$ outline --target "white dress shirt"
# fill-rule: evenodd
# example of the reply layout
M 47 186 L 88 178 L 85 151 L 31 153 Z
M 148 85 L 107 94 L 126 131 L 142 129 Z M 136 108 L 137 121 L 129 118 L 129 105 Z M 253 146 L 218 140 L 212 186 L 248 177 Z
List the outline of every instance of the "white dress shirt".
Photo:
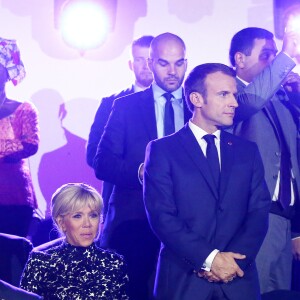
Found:
M 194 135 L 204 155 L 206 156 L 207 143 L 203 138 L 203 136 L 208 134 L 208 133 L 190 121 L 189 122 L 189 127 Z M 215 257 L 219 251 L 218 249 L 214 249 L 209 255 L 204 262 L 201 269 L 205 271 L 210 271 L 211 269 L 212 264 Z M 220 130 L 215 131 L 217 132 L 211 133 L 216 136 L 215 140 L 215 144 L 217 149 L 219 160 L 220 165 L 221 165 L 220 144 Z
M 165 91 L 153 82 L 152 86 L 154 101 L 156 121 L 157 131 L 157 137 L 160 138 L 164 136 L 164 117 L 166 98 L 162 95 L 166 93 Z M 182 87 L 181 87 L 175 91 L 174 90 L 171 94 L 175 97 L 171 99 L 174 112 L 175 131 L 177 131 L 184 126 L 184 109 L 182 95 Z

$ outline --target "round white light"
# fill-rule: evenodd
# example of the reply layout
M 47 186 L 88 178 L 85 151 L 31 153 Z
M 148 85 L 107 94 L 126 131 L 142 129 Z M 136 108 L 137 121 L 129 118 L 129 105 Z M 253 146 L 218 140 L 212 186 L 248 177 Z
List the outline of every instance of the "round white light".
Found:
M 94 1 L 83 0 L 81 1 L 71 1 L 64 6 L 61 13 L 60 26 L 60 31 L 65 42 L 69 45 L 82 51 L 99 47 L 105 40 L 109 31 L 109 19 L 104 9 Z

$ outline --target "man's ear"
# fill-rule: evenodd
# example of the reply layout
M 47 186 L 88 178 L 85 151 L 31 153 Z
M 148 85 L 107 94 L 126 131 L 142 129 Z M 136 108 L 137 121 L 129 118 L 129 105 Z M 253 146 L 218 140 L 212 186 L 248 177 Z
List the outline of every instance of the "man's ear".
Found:
M 133 70 L 133 64 L 132 60 L 129 60 L 128 63 L 129 68 L 132 72 Z
M 153 60 L 150 58 L 148 58 L 147 61 L 148 68 L 149 68 L 152 73 L 153 73 Z
M 204 102 L 203 96 L 198 92 L 193 92 L 191 93 L 190 93 L 189 97 L 191 102 L 194 106 L 199 108 L 200 106 L 201 108 Z
M 244 68 L 245 58 L 245 54 L 244 54 L 241 52 L 236 52 L 236 54 L 234 56 L 236 67 L 243 68 Z

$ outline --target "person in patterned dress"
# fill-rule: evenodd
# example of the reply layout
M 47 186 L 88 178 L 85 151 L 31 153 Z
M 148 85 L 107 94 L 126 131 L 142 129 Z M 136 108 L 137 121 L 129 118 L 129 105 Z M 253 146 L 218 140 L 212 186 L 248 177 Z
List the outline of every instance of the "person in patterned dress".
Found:
M 20 53 L 15 40 L 11 40 L 0 38 L 0 232 L 10 234 L 26 237 L 27 236 L 32 218 L 33 211 L 37 208 L 37 203 L 31 177 L 30 170 L 27 164 L 26 159 L 36 153 L 38 149 L 39 139 L 38 119 L 36 109 L 32 103 L 28 102 L 21 102 L 7 98 L 5 90 L 6 84 L 9 80 L 16 86 L 25 76 L 25 71 L 24 66 L 20 58 Z
M 113 252 L 101 249 L 96 246 L 95 241 L 98 237 L 101 211 L 103 207 L 103 202 L 101 197 L 97 191 L 92 187 L 83 183 L 69 183 L 60 187 L 52 196 L 51 205 L 52 218 L 57 228 L 64 237 L 63 242 L 59 245 L 48 249 L 44 251 L 32 251 L 30 255 L 21 278 L 20 287 L 28 291 L 42 296 L 44 300 L 68 299 L 81 300 L 94 299 L 119 300 L 124 299 L 128 300 L 127 289 L 129 279 L 127 273 L 126 267 L 123 257 Z

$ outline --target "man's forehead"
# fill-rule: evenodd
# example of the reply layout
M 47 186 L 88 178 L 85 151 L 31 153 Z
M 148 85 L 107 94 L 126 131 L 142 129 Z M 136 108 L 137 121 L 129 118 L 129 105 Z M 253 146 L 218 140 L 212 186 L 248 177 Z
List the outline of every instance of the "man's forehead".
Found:
M 257 37 L 254 41 L 254 46 L 255 48 L 259 48 L 262 51 L 267 51 L 278 52 L 277 47 L 275 42 L 274 39 L 257 39 Z
M 207 88 L 211 88 L 215 90 L 224 91 L 229 91 L 235 93 L 236 93 L 236 88 L 237 86 L 235 77 L 233 77 L 220 71 L 216 71 L 218 72 L 211 73 L 206 76 L 205 81 L 204 81 Z

